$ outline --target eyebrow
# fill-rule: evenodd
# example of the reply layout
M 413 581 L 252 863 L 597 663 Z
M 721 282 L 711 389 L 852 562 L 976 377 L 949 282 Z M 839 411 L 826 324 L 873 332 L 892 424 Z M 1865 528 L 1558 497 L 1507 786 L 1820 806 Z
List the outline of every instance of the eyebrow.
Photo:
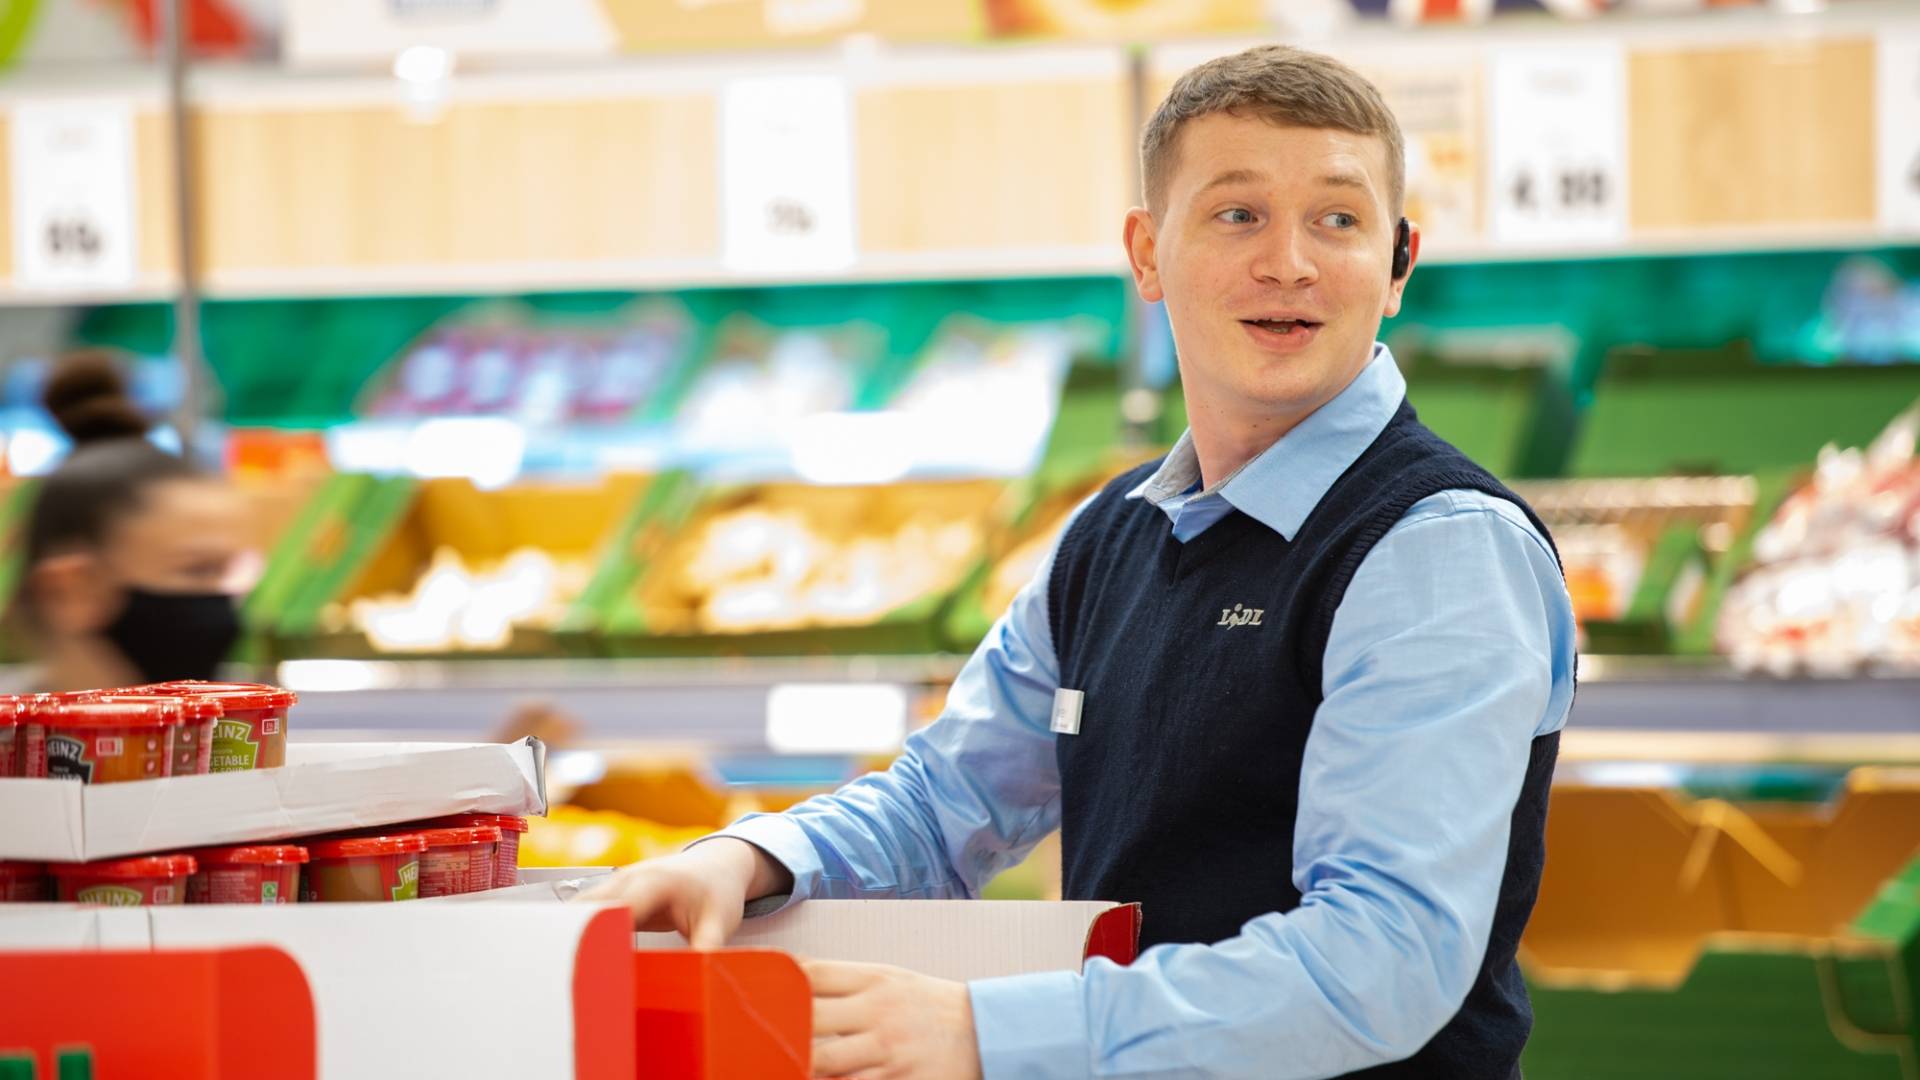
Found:
M 1217 188 L 1231 185 L 1256 182 L 1266 179 L 1265 174 L 1250 169 L 1233 169 L 1217 175 L 1196 193 L 1196 198 Z
M 1371 186 L 1363 175 L 1351 172 L 1335 172 L 1323 176 L 1318 180 L 1321 186 L 1351 189 L 1371 193 Z
M 1259 182 L 1268 179 L 1264 173 L 1247 169 L 1233 169 L 1217 175 L 1196 193 L 1196 199 L 1217 188 L 1238 184 Z M 1348 189 L 1371 193 L 1372 187 L 1363 176 L 1353 172 L 1339 171 L 1323 175 L 1317 180 L 1321 186 Z

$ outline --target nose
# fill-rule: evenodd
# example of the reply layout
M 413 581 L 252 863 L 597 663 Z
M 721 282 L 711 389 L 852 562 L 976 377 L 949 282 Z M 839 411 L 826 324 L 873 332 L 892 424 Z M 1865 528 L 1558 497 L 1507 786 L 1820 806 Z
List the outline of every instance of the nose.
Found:
M 1313 284 L 1317 279 L 1317 268 L 1310 250 L 1310 240 L 1304 227 L 1294 224 L 1276 222 L 1263 232 L 1250 271 L 1257 280 L 1286 287 L 1296 287 Z

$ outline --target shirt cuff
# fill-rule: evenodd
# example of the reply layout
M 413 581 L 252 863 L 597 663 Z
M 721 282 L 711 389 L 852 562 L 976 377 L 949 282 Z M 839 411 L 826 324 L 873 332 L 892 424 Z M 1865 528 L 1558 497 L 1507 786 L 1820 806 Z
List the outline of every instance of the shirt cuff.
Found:
M 1075 972 L 1060 971 L 977 980 L 969 984 L 976 1036 L 984 1080 L 1092 1080 L 1092 1051 L 1082 990 L 1082 977 Z
M 800 826 L 789 817 L 776 814 L 750 814 L 720 831 L 695 841 L 688 848 L 719 837 L 731 837 L 751 844 L 765 852 L 793 875 L 794 883 L 791 893 L 776 907 L 769 910 L 755 909 L 755 915 L 766 915 L 784 909 L 815 894 L 823 872 L 822 862 L 811 840 Z

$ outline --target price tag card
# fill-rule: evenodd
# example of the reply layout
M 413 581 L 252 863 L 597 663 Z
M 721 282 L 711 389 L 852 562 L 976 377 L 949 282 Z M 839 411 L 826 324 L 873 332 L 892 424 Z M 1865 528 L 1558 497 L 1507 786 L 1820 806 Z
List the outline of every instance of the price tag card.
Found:
M 1559 243 L 1606 244 L 1623 241 L 1627 235 L 1626 102 L 1625 54 L 1619 45 L 1497 50 L 1492 54 L 1488 87 L 1491 164 L 1488 176 L 1491 229 L 1495 241 L 1537 247 Z
M 12 108 L 9 122 L 15 284 L 23 288 L 108 288 L 132 285 L 135 277 L 135 203 L 131 108 L 123 104 L 74 101 L 18 104 Z
M 1405 215 L 1421 227 L 1426 251 L 1439 251 L 1475 242 L 1481 239 L 1482 111 L 1479 106 L 1479 68 L 1475 63 L 1430 64 L 1398 63 L 1361 69 L 1379 88 L 1401 125 L 1405 142 L 1406 186 Z
M 1877 42 L 1878 216 L 1881 226 L 1904 232 L 1920 232 L 1920 34 L 1884 35 Z
M 731 269 L 747 273 L 811 272 L 846 268 L 854 261 L 852 120 L 850 94 L 844 81 L 823 75 L 736 80 L 723 90 L 720 139 L 724 262 Z

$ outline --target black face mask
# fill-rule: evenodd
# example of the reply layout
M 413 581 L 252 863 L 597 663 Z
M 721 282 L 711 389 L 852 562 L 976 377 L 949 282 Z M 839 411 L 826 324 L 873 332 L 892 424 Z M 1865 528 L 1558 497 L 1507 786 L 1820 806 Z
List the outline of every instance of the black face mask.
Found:
M 214 679 L 218 666 L 238 640 L 242 628 L 232 596 L 223 593 L 203 594 L 159 593 L 129 588 L 125 608 L 104 633 L 149 683 L 185 679 Z

